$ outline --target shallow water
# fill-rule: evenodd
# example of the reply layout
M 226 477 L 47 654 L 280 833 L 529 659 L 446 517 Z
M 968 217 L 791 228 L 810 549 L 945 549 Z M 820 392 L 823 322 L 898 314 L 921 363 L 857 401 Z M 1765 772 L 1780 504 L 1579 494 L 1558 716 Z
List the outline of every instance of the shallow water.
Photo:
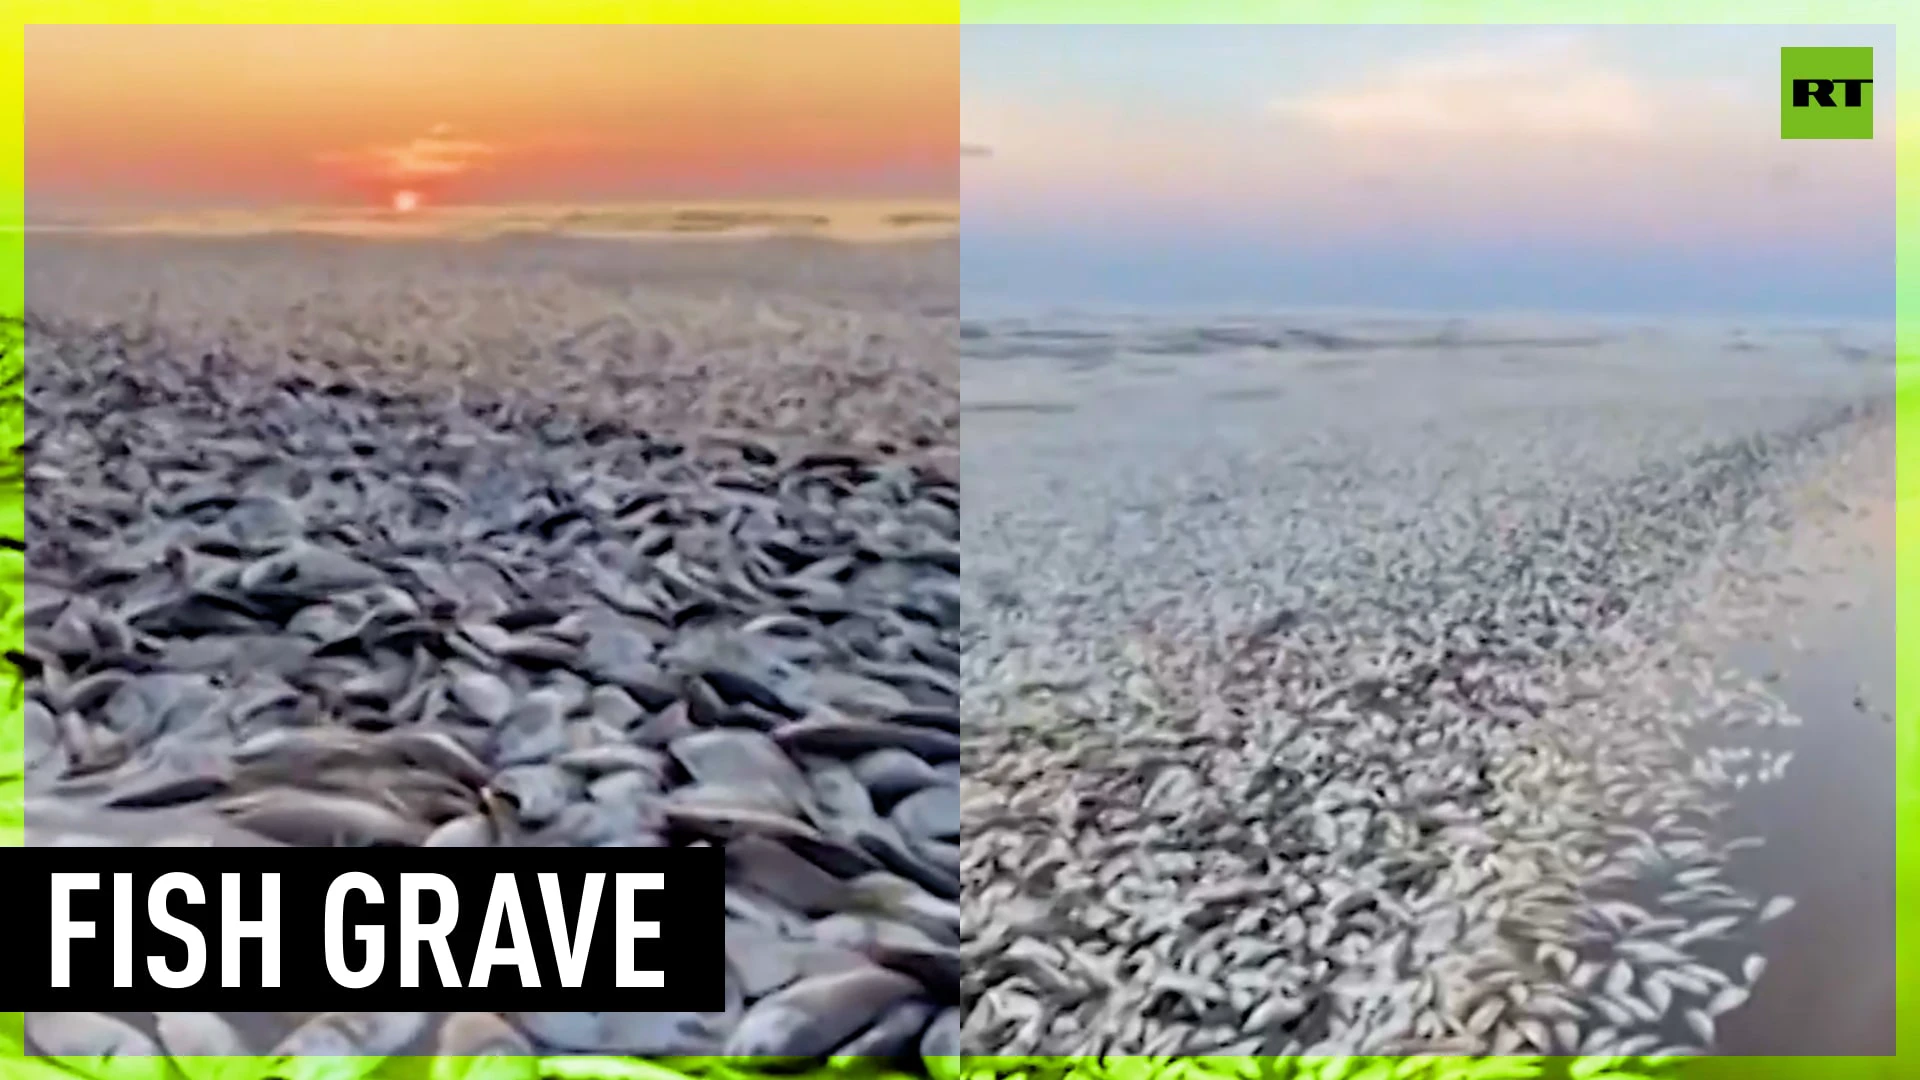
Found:
M 1742 854 L 1734 878 L 1760 895 L 1793 895 L 1799 903 L 1760 944 L 1770 964 L 1749 1005 L 1724 1019 L 1721 1053 L 1750 1055 L 1881 1055 L 1894 1053 L 1895 983 L 1895 728 L 1891 720 L 1895 673 L 1894 562 L 1890 534 L 1882 557 L 1862 562 L 1848 580 L 1811 582 L 1810 596 L 1846 598 L 1808 604 L 1787 627 L 1807 648 L 1796 656 L 1787 642 L 1750 641 L 1732 653 L 1733 661 L 1757 676 L 1780 672 L 1776 692 L 1805 722 L 1800 728 L 1775 730 L 1758 744 L 1796 754 L 1782 781 L 1741 790 L 1726 821 L 1731 835 L 1764 835 L 1766 845 Z

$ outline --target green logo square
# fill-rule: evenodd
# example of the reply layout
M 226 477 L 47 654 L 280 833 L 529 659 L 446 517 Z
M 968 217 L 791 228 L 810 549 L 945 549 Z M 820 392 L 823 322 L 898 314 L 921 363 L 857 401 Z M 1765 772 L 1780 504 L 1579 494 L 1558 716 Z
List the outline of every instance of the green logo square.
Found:
M 1786 139 L 1873 139 L 1873 74 L 1872 49 L 1867 47 L 1782 47 L 1781 52 L 1781 138 Z

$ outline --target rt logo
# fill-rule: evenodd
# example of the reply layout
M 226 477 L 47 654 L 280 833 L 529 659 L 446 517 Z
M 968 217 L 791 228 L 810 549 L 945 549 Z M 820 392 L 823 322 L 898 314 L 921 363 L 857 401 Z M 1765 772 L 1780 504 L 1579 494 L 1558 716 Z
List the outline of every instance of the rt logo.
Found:
M 1863 47 L 1782 47 L 1781 52 L 1781 138 L 1786 139 L 1873 139 L 1872 49 Z

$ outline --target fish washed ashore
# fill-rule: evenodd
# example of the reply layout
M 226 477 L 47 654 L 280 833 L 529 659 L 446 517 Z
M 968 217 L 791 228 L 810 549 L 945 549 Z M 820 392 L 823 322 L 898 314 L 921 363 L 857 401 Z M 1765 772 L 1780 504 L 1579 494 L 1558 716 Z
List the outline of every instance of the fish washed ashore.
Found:
M 1892 368 L 1850 337 L 1659 326 L 1535 327 L 1092 316 L 969 322 L 963 329 L 965 533 L 963 1046 L 970 1055 L 1545 1054 L 1629 1059 L 1714 1051 L 1722 1019 L 1742 1007 L 1767 971 L 1766 935 L 1842 932 L 1794 923 L 1794 898 L 1743 889 L 1740 853 L 1767 840 L 1726 833 L 1734 792 L 1781 778 L 1792 756 L 1773 735 L 1866 717 L 1796 716 L 1757 679 L 1725 663 L 1721 645 L 1777 615 L 1774 584 L 1810 566 L 1780 565 L 1781 538 L 1832 524 L 1805 517 L 1809 479 L 1845 508 L 1891 493 Z M 1844 928 L 1886 942 L 1893 926 Z
M 557 268 L 533 245 L 380 256 L 330 245 L 132 247 L 144 266 L 92 241 L 33 260 L 28 325 L 27 842 L 45 844 L 722 846 L 727 854 L 728 1009 L 714 1014 L 29 1014 L 26 1038 L 44 1054 L 392 1054 L 873 1055 L 925 1072 L 959 1052 L 958 482 L 910 449 L 939 449 L 957 399 L 928 391 L 945 377 L 935 264 L 925 310 L 886 293 L 904 279 L 883 269 L 850 270 L 816 249 L 786 268 L 813 296 L 779 291 L 781 248 L 731 256 L 764 280 L 717 275 L 705 248 L 679 283 L 644 249 Z M 655 328 L 654 352 L 601 342 L 543 388 L 536 358 L 508 355 L 498 289 L 545 313 L 530 333 Z M 858 388 L 874 438 L 862 443 L 847 426 L 846 349 L 878 364 Z M 750 394 L 782 395 L 756 435 Z M 820 299 L 822 267 L 841 272 L 839 300 Z M 144 274 L 152 298 L 133 308 L 108 302 L 138 292 Z M 852 286 L 860 271 L 874 278 L 863 309 Z M 648 389 L 671 384 L 673 416 Z

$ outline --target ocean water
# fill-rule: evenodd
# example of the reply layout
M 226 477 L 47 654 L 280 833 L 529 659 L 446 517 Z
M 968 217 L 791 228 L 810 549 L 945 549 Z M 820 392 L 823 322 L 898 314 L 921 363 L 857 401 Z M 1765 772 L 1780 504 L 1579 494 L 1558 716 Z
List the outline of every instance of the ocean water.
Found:
M 625 240 L 803 237 L 848 241 L 920 240 L 951 236 L 957 228 L 958 209 L 950 200 L 802 200 L 645 202 L 608 204 L 423 205 L 411 210 L 363 206 L 289 206 L 184 210 L 115 209 L 106 211 L 29 213 L 27 233 L 62 233 L 206 236 L 303 234 L 381 239 L 483 239 L 519 235 Z

